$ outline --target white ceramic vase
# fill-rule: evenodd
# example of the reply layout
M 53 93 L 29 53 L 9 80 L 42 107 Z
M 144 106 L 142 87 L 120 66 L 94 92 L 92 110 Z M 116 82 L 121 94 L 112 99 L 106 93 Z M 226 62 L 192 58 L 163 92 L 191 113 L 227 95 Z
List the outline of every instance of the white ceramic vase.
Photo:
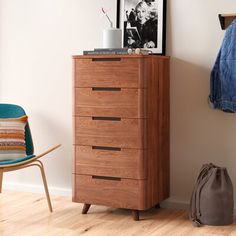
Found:
M 103 29 L 103 48 L 121 48 L 122 46 L 122 31 L 121 29 L 113 28 Z

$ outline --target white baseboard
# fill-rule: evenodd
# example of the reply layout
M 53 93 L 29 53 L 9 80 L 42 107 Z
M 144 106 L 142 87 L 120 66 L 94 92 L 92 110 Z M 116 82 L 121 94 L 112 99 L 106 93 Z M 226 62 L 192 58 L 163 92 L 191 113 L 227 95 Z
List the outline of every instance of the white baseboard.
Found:
M 161 203 L 161 207 L 163 208 L 167 208 L 174 209 L 184 210 L 188 211 L 190 206 L 190 203 L 186 201 L 180 201 L 174 198 L 170 198 L 166 200 Z M 236 217 L 236 208 L 234 208 L 234 214 Z
M 179 201 L 178 199 L 172 198 L 170 196 L 170 198 L 166 200 L 161 203 L 161 207 L 166 208 L 177 209 L 184 210 L 188 210 L 189 208 L 189 202 L 185 201 Z
M 25 192 L 41 193 L 45 193 L 44 188 L 42 185 L 21 184 L 18 183 L 8 182 L 3 182 L 3 192 L 4 190 L 4 189 L 9 190 Z M 70 189 L 54 187 L 50 187 L 49 185 L 48 189 L 49 188 L 50 195 L 64 196 L 71 197 L 72 195 L 72 190 Z
M 42 185 L 37 185 L 23 184 L 8 182 L 3 182 L 3 192 L 4 190 L 4 189 L 9 190 L 23 192 L 43 193 L 45 193 L 44 188 Z M 161 207 L 164 208 L 176 209 L 183 210 L 188 210 L 189 208 L 189 202 L 185 201 L 181 201 L 175 198 L 170 197 L 170 198 L 166 200 L 161 203 Z M 51 195 L 62 196 L 71 197 L 72 195 L 72 190 L 70 189 L 54 187 L 49 187 L 49 191 Z M 236 215 L 236 209 L 234 209 L 234 215 Z

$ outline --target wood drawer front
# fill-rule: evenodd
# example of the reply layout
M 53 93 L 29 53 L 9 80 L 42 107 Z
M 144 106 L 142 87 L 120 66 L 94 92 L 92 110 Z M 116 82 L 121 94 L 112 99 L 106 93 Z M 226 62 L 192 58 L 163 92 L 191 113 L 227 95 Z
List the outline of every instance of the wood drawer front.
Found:
M 138 88 L 143 87 L 141 82 L 140 73 L 140 59 L 135 58 L 131 59 L 127 58 L 94 58 L 92 59 L 83 59 L 81 60 L 75 59 L 75 87 L 111 87 L 134 88 Z
M 104 88 L 75 88 L 75 115 L 84 116 L 110 116 L 130 118 L 143 118 L 143 99 L 144 89 L 138 89 Z
M 75 170 L 76 174 L 98 175 L 101 176 L 111 176 L 124 178 L 141 179 L 146 179 L 146 168 L 144 160 L 144 155 L 143 150 L 135 149 L 126 149 L 112 148 L 92 146 L 75 146 Z
M 145 187 L 146 180 L 139 180 L 107 178 L 85 175 L 74 175 L 74 192 L 73 201 L 90 204 L 105 205 L 118 208 L 139 209 L 145 209 Z
M 91 146 L 98 146 L 126 148 L 135 148 L 140 149 L 144 148 L 143 141 L 143 127 L 145 119 L 131 119 L 109 120 L 100 120 L 99 121 L 100 117 L 75 117 L 75 144 Z M 102 119 L 106 119 L 104 116 Z M 108 119 L 113 119 L 112 117 Z

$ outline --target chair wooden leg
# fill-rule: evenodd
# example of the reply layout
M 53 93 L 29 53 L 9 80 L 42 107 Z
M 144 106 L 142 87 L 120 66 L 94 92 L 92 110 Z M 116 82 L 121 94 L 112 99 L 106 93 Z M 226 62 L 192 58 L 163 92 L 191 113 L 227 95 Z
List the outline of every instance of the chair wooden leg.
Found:
M 82 211 L 82 214 L 87 214 L 88 211 L 91 205 L 92 204 L 84 204 Z
M 160 209 L 160 207 L 161 209 L 160 204 L 156 204 L 155 207 L 156 209 Z
M 139 221 L 139 210 L 132 210 L 133 219 L 136 221 Z
M 41 161 L 37 160 L 38 163 L 39 161 L 40 165 L 37 166 L 40 166 L 41 173 L 44 185 L 45 193 L 46 193 L 47 201 L 50 212 L 54 211 L 52 209 L 51 200 L 50 202 L 50 197 L 47 184 L 46 177 L 44 169 L 44 167 Z
M 2 185 L 3 177 L 3 173 L 4 172 L 0 171 L 0 193 L 2 193 Z

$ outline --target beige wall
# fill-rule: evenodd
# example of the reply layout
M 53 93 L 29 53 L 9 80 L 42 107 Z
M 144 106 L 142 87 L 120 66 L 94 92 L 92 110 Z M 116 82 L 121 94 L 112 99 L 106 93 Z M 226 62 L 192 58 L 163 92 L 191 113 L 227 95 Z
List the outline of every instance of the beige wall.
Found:
M 90 1 L 78 0 L 0 0 L 0 102 L 17 103 L 23 105 L 28 112 L 37 153 L 56 143 L 62 143 L 63 147 L 53 154 L 44 159 L 50 188 L 61 192 L 71 189 L 71 171 L 72 153 L 71 149 L 72 137 L 72 89 L 72 64 L 71 55 L 79 54 L 85 49 L 90 49 L 102 46 L 102 29 L 108 26 L 106 19 L 100 17 L 100 7 L 105 6 L 113 9 L 110 14 L 114 21 L 116 0 L 94 0 Z M 224 33 L 221 29 L 218 19 L 218 13 L 236 12 L 236 0 L 207 0 L 203 1 L 189 0 L 168 0 L 167 53 L 172 56 L 171 65 L 171 201 L 178 202 L 185 202 L 189 199 L 193 184 L 200 167 L 203 163 L 210 162 L 227 167 L 233 182 L 236 185 L 236 114 L 228 114 L 210 109 L 207 103 L 207 99 L 209 92 L 209 75 L 220 46 Z M 5 180 L 15 186 L 19 183 L 25 184 L 22 188 L 29 186 L 34 187 L 41 184 L 38 173 L 33 168 L 25 173 L 21 172 L 7 174 Z
M 209 78 L 211 70 L 223 39 L 224 31 L 221 30 L 218 18 L 218 13 L 229 13 L 236 12 L 236 2 L 233 0 L 209 0 L 205 1 L 183 0 L 171 0 L 169 6 L 168 23 L 168 51 L 172 58 L 171 69 L 171 195 L 172 201 L 189 201 L 191 191 L 199 170 L 203 163 L 213 162 L 215 164 L 227 167 L 233 182 L 236 188 L 236 114 L 228 114 L 221 111 L 210 109 L 207 102 L 207 98 L 209 94 Z

